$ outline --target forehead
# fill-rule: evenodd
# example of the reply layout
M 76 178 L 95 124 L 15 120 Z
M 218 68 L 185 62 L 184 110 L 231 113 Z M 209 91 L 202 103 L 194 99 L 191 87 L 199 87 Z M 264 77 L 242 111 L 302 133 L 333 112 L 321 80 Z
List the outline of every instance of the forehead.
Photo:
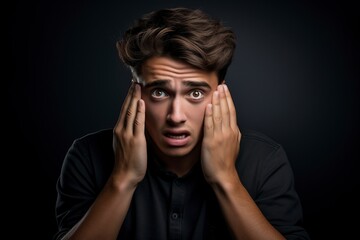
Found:
M 142 78 L 145 83 L 149 83 L 156 80 L 160 80 L 195 81 L 205 81 L 212 85 L 212 84 L 217 83 L 217 76 L 215 72 L 208 72 L 194 67 L 185 63 L 176 60 L 169 57 L 154 57 L 149 59 L 143 64 L 142 69 Z

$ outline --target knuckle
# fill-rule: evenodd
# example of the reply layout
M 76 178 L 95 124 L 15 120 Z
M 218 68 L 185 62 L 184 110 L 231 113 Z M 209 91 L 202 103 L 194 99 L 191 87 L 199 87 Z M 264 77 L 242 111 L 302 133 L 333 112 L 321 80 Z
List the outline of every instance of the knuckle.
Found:
M 134 120 L 134 126 L 142 126 L 143 124 L 143 122 L 137 118 Z
M 206 123 L 205 126 L 206 130 L 212 130 L 213 126 L 212 123 Z
M 215 116 L 214 119 L 215 122 L 221 122 L 222 121 L 222 117 L 220 116 Z
M 132 115 L 132 111 L 129 107 L 126 112 L 126 116 L 129 117 L 133 116 Z
M 117 136 L 120 136 L 122 131 L 122 129 L 118 126 L 116 126 L 113 130 L 113 134 Z

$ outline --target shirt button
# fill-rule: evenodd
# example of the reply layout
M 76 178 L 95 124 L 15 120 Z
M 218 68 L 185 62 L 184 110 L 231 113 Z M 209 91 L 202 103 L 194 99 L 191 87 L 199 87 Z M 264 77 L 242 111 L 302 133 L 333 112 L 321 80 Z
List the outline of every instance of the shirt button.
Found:
M 181 185 L 181 181 L 177 180 L 174 181 L 176 185 L 180 186 Z
M 172 219 L 176 220 L 179 216 L 178 217 L 178 213 L 174 213 L 176 212 L 172 213 L 171 218 L 172 216 Z

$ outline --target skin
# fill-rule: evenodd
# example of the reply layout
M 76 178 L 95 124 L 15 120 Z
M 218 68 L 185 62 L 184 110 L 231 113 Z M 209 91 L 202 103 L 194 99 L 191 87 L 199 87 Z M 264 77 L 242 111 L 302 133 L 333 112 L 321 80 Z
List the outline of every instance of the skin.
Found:
M 211 101 L 213 93 L 217 90 L 218 84 L 218 80 L 215 72 L 210 73 L 193 68 L 187 65 L 170 59 L 165 57 L 150 58 L 143 66 L 142 71 L 142 77 L 145 82 L 142 92 L 142 98 L 146 104 L 146 129 L 155 146 L 156 151 L 164 165 L 171 171 L 175 173 L 179 176 L 186 174 L 200 157 L 201 143 L 203 132 L 203 124 L 206 107 Z
M 155 57 L 146 61 L 142 68 L 143 86 L 133 83 L 130 89 L 121 109 L 119 118 L 114 128 L 113 147 L 115 155 L 115 163 L 113 171 L 102 191 L 86 214 L 67 234 L 63 239 L 116 239 L 130 205 L 131 199 L 138 184 L 145 176 L 147 165 L 147 141 L 146 132 L 151 140 L 160 159 L 166 168 L 180 176 L 186 174 L 197 161 L 201 161 L 204 177 L 215 192 L 226 219 L 235 239 L 285 239 L 282 235 L 268 222 L 242 184 L 235 168 L 235 162 L 239 152 L 241 134 L 237 124 L 235 107 L 228 87 L 224 84 L 219 84 L 215 72 L 204 72 L 183 63 L 167 57 Z

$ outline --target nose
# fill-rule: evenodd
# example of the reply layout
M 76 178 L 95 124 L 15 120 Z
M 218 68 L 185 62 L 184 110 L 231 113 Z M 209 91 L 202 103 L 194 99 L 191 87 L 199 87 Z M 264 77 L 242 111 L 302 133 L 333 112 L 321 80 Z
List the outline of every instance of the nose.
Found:
M 184 103 L 182 103 L 181 98 L 177 97 L 174 97 L 169 107 L 169 111 L 167 116 L 167 120 L 170 124 L 174 125 L 179 124 L 186 122 L 186 115 L 184 111 Z

